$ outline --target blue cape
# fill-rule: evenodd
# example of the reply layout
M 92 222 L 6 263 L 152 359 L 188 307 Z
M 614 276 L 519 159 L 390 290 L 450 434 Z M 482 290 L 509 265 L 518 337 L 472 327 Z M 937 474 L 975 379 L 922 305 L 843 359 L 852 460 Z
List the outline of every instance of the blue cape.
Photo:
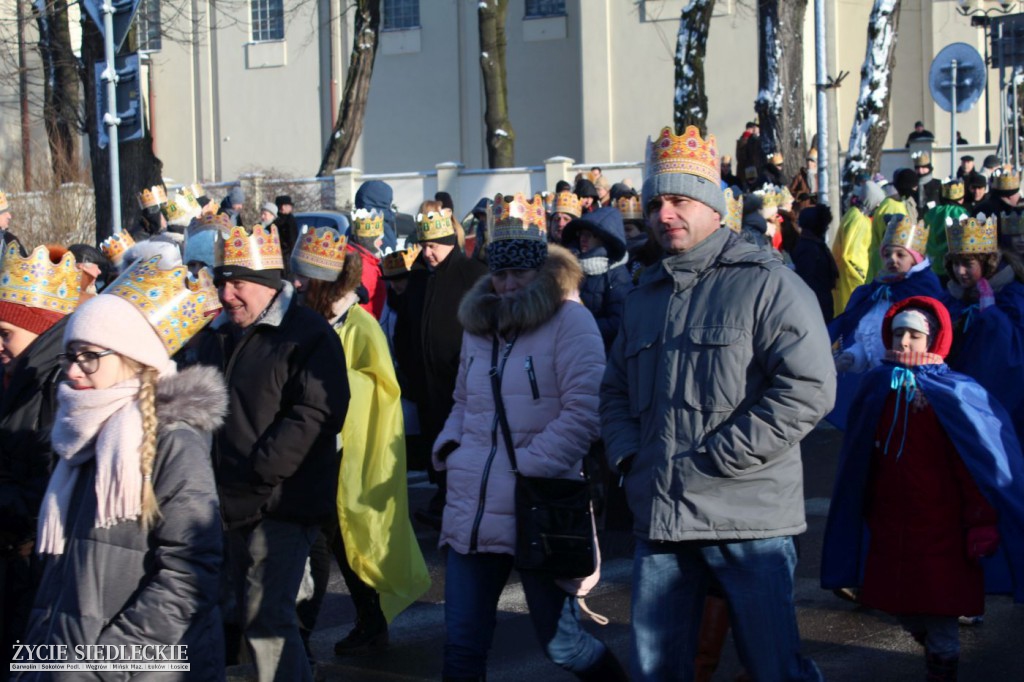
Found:
M 954 343 L 954 354 L 949 359 L 950 368 L 972 377 L 995 397 L 1013 416 L 1020 430 L 1018 436 L 1024 433 L 1024 284 L 1014 281 L 997 291 L 995 305 L 981 311 L 975 306 L 966 304 L 946 292 L 940 299 L 946 305 L 959 337 Z M 965 325 L 958 324 L 962 317 Z
M 997 511 L 1001 543 L 995 555 L 983 560 L 986 593 L 1013 594 L 1015 602 L 1024 603 L 1024 458 L 1009 415 L 978 383 L 942 364 L 913 367 L 918 390 L 922 390 L 982 494 Z M 889 392 L 893 364 L 886 363 L 865 375 L 852 412 L 843 445 L 824 538 L 821 579 L 822 588 L 858 587 L 862 582 L 866 554 L 869 544 L 863 506 L 876 429 Z
M 834 343 L 842 336 L 842 342 L 838 350 L 844 350 L 854 343 L 856 330 L 861 320 L 881 298 L 892 304 L 914 296 L 941 297 L 943 290 L 937 277 L 930 268 L 914 273 L 902 280 L 887 284 L 874 280 L 855 289 L 843 313 L 828 325 L 830 340 Z M 860 373 L 843 372 L 837 374 L 837 388 L 834 408 L 826 418 L 834 427 L 845 431 L 850 408 L 864 375 Z

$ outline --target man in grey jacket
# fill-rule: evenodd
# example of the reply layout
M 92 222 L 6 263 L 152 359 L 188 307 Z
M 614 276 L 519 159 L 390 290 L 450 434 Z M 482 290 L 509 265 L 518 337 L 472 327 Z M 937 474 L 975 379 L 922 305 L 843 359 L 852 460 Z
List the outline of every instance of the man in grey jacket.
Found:
M 781 261 L 719 226 L 725 209 L 714 137 L 703 140 L 692 126 L 680 137 L 667 127 L 650 147 L 643 191 L 644 212 L 667 255 L 659 266 L 649 269 L 627 299 L 622 327 L 613 345 L 601 391 L 603 435 L 611 467 L 622 473 L 638 536 L 634 570 L 632 618 L 636 680 L 691 679 L 705 597 L 710 586 L 726 597 L 741 661 L 755 680 L 821 680 L 814 662 L 802 657 L 793 600 L 794 535 L 806 530 L 799 442 L 833 406 L 835 378 L 827 333 L 812 292 Z

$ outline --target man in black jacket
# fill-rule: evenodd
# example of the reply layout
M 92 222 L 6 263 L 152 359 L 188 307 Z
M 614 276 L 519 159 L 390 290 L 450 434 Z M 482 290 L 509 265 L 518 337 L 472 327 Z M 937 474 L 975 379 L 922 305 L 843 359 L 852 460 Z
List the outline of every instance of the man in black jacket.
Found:
M 413 317 L 420 311 L 420 337 L 425 384 L 419 394 L 423 400 L 420 404 L 421 431 L 426 442 L 432 443 L 442 429 L 454 403 L 453 394 L 458 371 L 463 329 L 456 316 L 463 296 L 488 269 L 486 264 L 468 257 L 458 249 L 456 236 L 450 216 L 421 216 L 417 224 L 417 238 L 423 249 L 418 261 L 425 267 L 411 272 L 406 294 L 409 299 L 406 309 Z M 420 521 L 439 529 L 445 500 L 446 482 L 443 472 L 430 472 L 439 489 L 426 510 L 418 510 L 414 516 Z
M 298 629 L 294 605 L 309 551 L 321 524 L 335 513 L 340 457 L 336 442 L 346 415 L 349 397 L 344 354 L 338 336 L 320 315 L 298 304 L 292 287 L 281 279 L 283 265 L 275 228 L 269 234 L 249 235 L 240 227 L 218 243 L 221 265 L 214 269 L 223 312 L 196 345 L 197 361 L 217 366 L 225 372 L 229 394 L 229 413 L 214 442 L 214 466 L 224 523 L 227 530 L 224 602 L 229 664 L 236 653 L 241 633 L 245 636 L 260 679 L 312 680 L 312 674 Z

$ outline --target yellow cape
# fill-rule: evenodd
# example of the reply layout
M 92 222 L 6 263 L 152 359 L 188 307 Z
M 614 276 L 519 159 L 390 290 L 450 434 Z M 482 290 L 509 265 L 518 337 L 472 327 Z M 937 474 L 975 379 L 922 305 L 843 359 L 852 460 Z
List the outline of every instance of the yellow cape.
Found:
M 380 605 L 388 622 L 422 595 L 430 587 L 430 576 L 409 519 L 404 423 L 399 388 L 386 338 L 377 321 L 357 304 L 348 309 L 347 319 L 337 330 L 345 353 L 351 394 L 347 417 L 341 433 L 343 448 L 337 503 L 340 526 L 350 566 L 361 579 L 380 593 Z
M 879 206 L 872 218 L 871 243 L 869 254 L 869 264 L 867 276 L 865 281 L 873 281 L 881 267 L 880 247 L 886 230 L 886 221 L 885 216 L 891 214 L 898 214 L 907 215 L 906 205 L 895 197 L 887 197 Z
M 839 276 L 833 293 L 834 313 L 837 316 L 843 312 L 853 291 L 859 286 L 865 283 L 869 262 L 869 250 L 871 245 L 872 221 L 859 208 L 851 207 L 843 217 L 833 245 L 833 255 L 838 268 Z

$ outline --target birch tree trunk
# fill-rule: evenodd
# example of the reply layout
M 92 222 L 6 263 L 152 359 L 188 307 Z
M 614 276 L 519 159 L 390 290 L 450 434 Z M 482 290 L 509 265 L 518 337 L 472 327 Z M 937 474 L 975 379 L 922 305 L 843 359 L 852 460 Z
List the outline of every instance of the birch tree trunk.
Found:
M 339 106 L 339 112 L 333 132 L 325 150 L 317 175 L 321 177 L 331 174 L 335 169 L 351 165 L 352 158 L 363 128 L 373 68 L 378 45 L 381 16 L 380 0 L 358 0 L 355 18 L 353 47 L 343 96 Z
M 82 128 L 78 79 L 77 60 L 72 49 L 69 25 L 67 0 L 51 0 L 42 6 L 33 4 L 33 10 L 39 32 L 38 49 L 43 63 L 44 99 L 43 117 L 50 153 L 52 181 L 56 186 L 76 179 L 78 167 L 76 143 L 78 134 Z M 15 0 L 22 3 L 28 0 Z
M 783 175 L 789 180 L 799 171 L 806 157 L 806 135 L 803 101 L 803 27 L 807 0 L 758 0 L 759 69 L 759 90 L 754 109 L 758 112 L 762 150 L 766 159 L 776 152 L 783 153 Z
M 895 59 L 900 4 L 900 0 L 875 0 L 868 24 L 866 57 L 861 70 L 861 84 L 845 163 L 842 170 L 841 187 L 844 205 L 853 189 L 856 175 L 862 172 L 871 175 L 879 171 L 883 145 L 889 125 L 889 106 Z
M 707 99 L 705 86 L 704 65 L 706 46 L 714 4 L 714 0 L 693 0 L 681 12 L 675 56 L 675 82 L 673 116 L 676 135 L 682 134 L 688 125 L 692 125 L 698 128 L 702 137 L 707 136 Z
M 510 167 L 514 165 L 514 147 L 515 135 L 509 118 L 507 89 L 506 52 L 507 39 L 505 30 L 508 4 L 508 0 L 480 0 L 478 7 L 479 36 L 481 51 L 480 57 L 485 95 L 485 111 L 486 139 L 489 168 Z

